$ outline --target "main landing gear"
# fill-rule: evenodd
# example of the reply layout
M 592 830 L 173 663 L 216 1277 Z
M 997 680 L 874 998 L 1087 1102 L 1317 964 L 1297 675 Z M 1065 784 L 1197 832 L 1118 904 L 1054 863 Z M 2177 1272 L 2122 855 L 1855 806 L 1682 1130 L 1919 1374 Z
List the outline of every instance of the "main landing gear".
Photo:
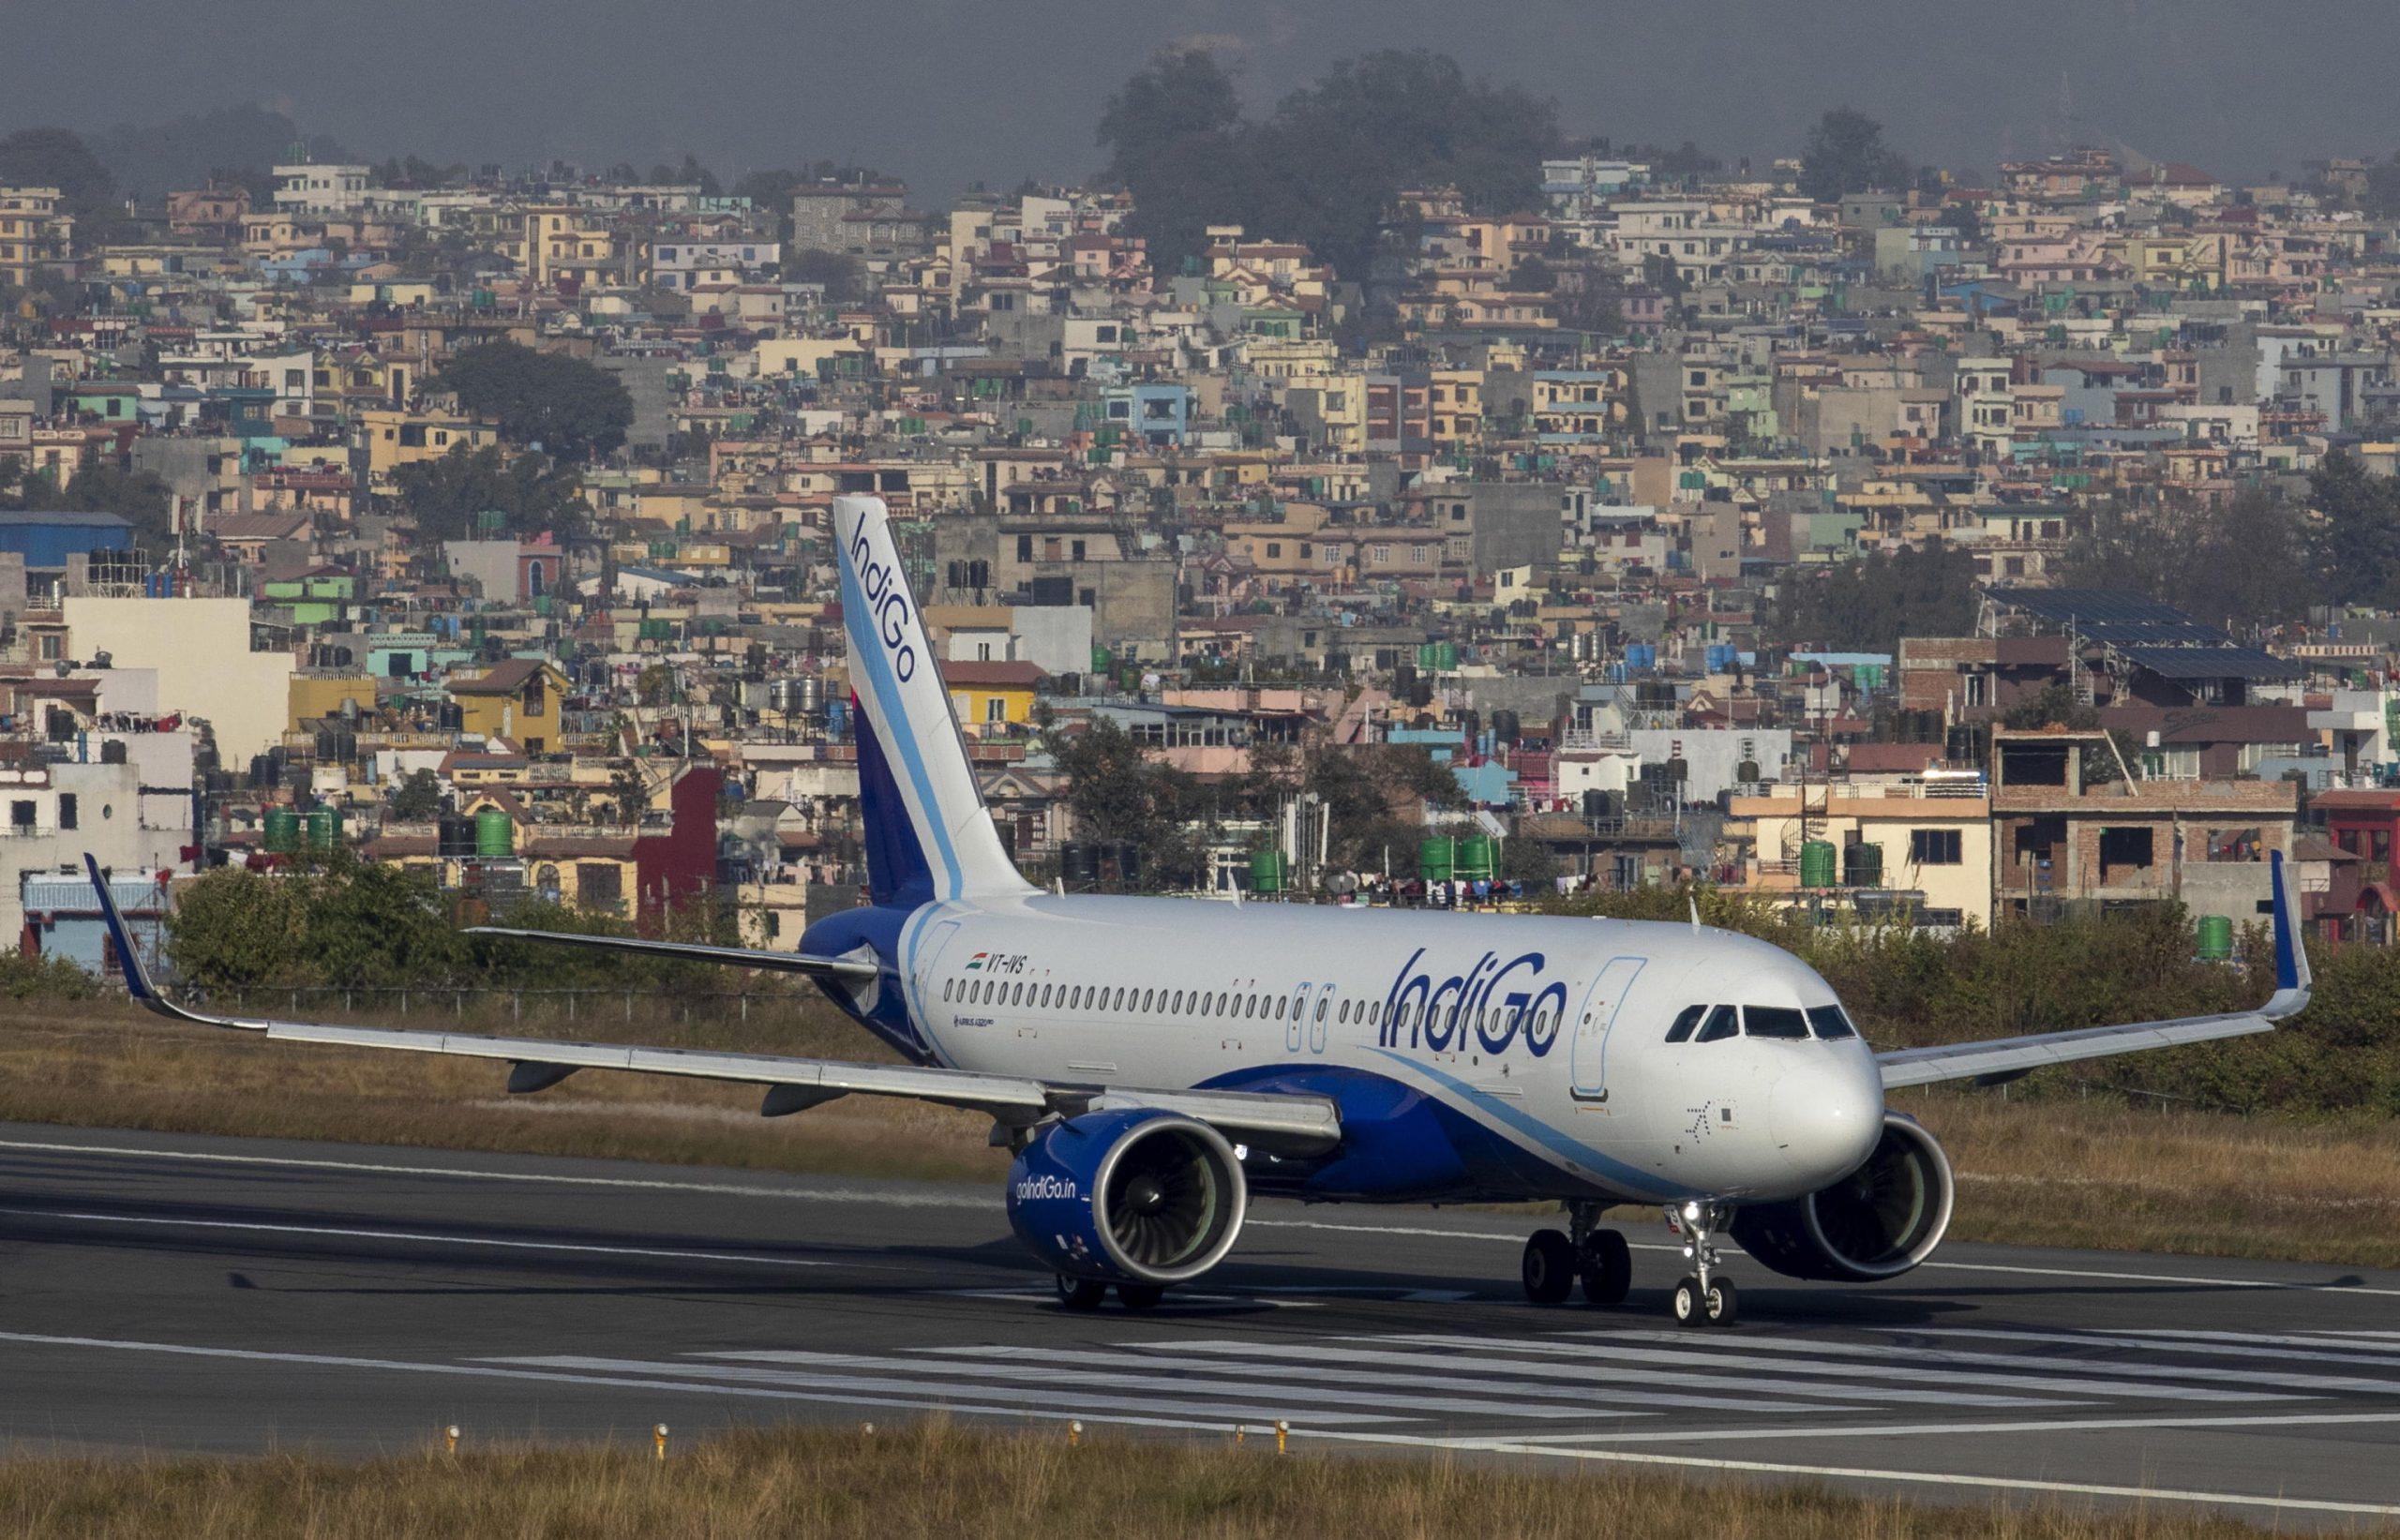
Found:
M 1629 1289 L 1631 1262 L 1628 1245 L 1620 1232 L 1596 1229 L 1598 1204 L 1579 1202 L 1568 1204 L 1570 1231 L 1544 1230 L 1536 1233 L 1527 1242 L 1522 1263 L 1522 1280 L 1528 1299 L 1537 1304 L 1565 1303 L 1579 1280 L 1587 1302 L 1596 1305 L 1622 1304 Z
M 1580 1280 L 1585 1300 L 1594 1305 L 1622 1304 L 1629 1291 L 1631 1265 L 1629 1248 L 1622 1233 L 1596 1228 L 1599 1204 L 1579 1201 L 1568 1204 L 1569 1231 L 1547 1229 L 1535 1233 L 1525 1244 L 1522 1278 L 1528 1301 L 1548 1306 L 1566 1302 Z M 1718 1274 L 1721 1260 L 1710 1237 L 1731 1219 L 1725 1205 L 1695 1201 L 1665 1209 L 1671 1230 L 1686 1238 L 1684 1252 L 1695 1271 L 1677 1283 L 1670 1303 L 1676 1323 L 1691 1326 L 1733 1324 L 1739 1309 L 1734 1283 Z

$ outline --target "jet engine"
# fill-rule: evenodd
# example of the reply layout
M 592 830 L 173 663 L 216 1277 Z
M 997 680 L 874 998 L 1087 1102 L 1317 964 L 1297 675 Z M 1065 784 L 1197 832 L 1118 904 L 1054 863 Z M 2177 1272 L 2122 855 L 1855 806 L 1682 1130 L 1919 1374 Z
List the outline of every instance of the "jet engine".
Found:
M 1732 1235 L 1754 1258 L 1774 1271 L 1794 1278 L 1854 1282 L 1894 1278 L 1921 1264 L 1940 1244 L 1952 1213 L 1956 1187 L 1951 1167 L 1938 1143 L 1912 1117 L 1886 1111 L 1882 1137 L 1866 1162 L 1839 1181 L 1801 1198 L 1739 1208 L 1730 1227 Z
M 1218 1131 L 1196 1119 L 1150 1108 L 1095 1112 L 1047 1127 L 1029 1141 L 1012 1167 L 1007 1197 L 1009 1219 L 1019 1238 L 1063 1278 L 1152 1287 L 1187 1281 L 1208 1272 L 1227 1253 L 1239 1233 L 1246 1213 L 1246 1179 L 1233 1149 Z

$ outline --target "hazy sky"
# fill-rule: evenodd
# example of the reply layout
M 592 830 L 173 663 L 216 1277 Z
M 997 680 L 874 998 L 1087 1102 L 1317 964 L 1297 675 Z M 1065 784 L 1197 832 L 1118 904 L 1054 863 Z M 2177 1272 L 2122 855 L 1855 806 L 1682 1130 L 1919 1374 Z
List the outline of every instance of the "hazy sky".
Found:
M 1246 98 L 1258 109 L 1342 56 L 1378 47 L 1428 47 L 1555 98 L 1568 131 L 1697 142 L 1726 157 L 1792 154 L 1818 112 L 1847 101 L 1882 117 L 1894 146 L 1915 159 L 1978 168 L 2082 138 L 2242 178 L 2295 172 L 2305 157 L 2400 149 L 2400 17 L 2389 0 L 1191 0 L 1167 6 L 1059 0 L 889 0 L 873 6 L 724 0 L 683 6 L 625 0 L 323 0 L 299 7 L 248 0 L 114 0 L 74 7 L 6 0 L 0 128 L 52 122 L 87 130 L 256 99 L 368 156 L 415 152 L 442 160 L 652 162 L 695 152 L 722 174 L 823 157 L 862 160 L 908 176 L 937 201 L 974 179 L 1075 178 L 1096 168 L 1093 128 L 1102 102 L 1156 47 L 1181 37 L 1220 41 L 1239 59 Z

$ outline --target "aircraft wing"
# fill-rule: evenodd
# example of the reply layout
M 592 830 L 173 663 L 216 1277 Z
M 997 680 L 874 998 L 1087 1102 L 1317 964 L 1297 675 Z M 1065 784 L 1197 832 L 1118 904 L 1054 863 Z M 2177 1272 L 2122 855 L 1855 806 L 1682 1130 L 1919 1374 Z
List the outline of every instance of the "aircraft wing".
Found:
M 2291 878 L 2281 853 L 2271 853 L 2276 987 L 2269 1000 L 2256 1010 L 2122 1024 L 1882 1053 L 1877 1057 L 1886 1089 L 1964 1079 L 1982 1084 L 2001 1084 L 2049 1065 L 2271 1031 L 2277 1023 L 2304 1010 L 2311 994 L 2312 976 L 2297 923 Z
M 1330 1099 L 1311 1096 L 1064 1084 L 935 1067 L 863 1064 L 773 1055 L 320 1024 L 213 1014 L 179 1005 L 158 989 L 132 944 L 95 860 L 85 860 L 130 994 L 153 1012 L 186 1023 L 253 1033 L 268 1040 L 400 1051 L 507 1062 L 509 1092 L 522 1095 L 546 1089 L 584 1069 L 607 1069 L 765 1086 L 761 1116 L 785 1115 L 849 1094 L 902 1097 L 990 1114 L 1000 1128 L 1024 1129 L 1054 1114 L 1074 1116 L 1096 1106 L 1158 1108 L 1207 1122 L 1231 1139 L 1280 1155 L 1305 1156 L 1331 1150 L 1342 1137 L 1338 1113 Z
M 879 966 L 871 957 L 821 956 L 731 947 L 620 936 L 484 926 L 467 927 L 461 934 L 739 966 L 819 977 L 874 978 Z

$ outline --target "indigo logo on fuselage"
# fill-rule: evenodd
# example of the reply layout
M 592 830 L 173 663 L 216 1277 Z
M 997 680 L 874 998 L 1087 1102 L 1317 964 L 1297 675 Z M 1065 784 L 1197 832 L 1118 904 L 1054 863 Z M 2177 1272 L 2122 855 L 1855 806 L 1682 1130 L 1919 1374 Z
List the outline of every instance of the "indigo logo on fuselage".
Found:
M 917 658 L 908 627 L 911 608 L 902 585 L 897 582 L 894 564 L 874 559 L 863 522 L 855 533 L 850 554 L 859 576 L 860 585 L 868 601 L 873 620 L 869 628 L 892 658 L 895 675 L 903 683 L 912 679 Z
M 1402 967 L 1385 1002 L 1378 1046 L 1443 1052 L 1465 1047 L 1470 1034 L 1484 1053 L 1498 1054 L 1509 1048 L 1522 1032 L 1523 1045 L 1535 1057 L 1548 1054 L 1567 1009 L 1568 988 L 1564 980 L 1544 980 L 1545 954 L 1527 951 L 1501 964 L 1495 952 L 1484 951 L 1470 968 L 1436 979 L 1431 967 L 1419 967 L 1427 949 L 1419 948 Z

